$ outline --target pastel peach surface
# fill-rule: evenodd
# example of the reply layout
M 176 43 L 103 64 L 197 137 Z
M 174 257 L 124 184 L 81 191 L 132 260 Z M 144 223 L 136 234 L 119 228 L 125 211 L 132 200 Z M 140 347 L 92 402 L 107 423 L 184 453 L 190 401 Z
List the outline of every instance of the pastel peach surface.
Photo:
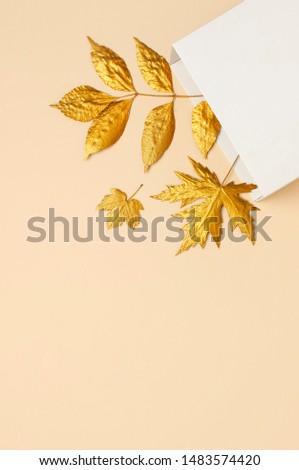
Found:
M 69 244 L 62 241 L 63 222 L 56 222 L 56 243 L 28 243 L 27 220 L 34 216 L 45 217 L 44 227 L 48 232 L 48 209 L 54 207 L 57 216 L 65 216 L 73 227 L 72 217 L 79 217 L 79 234 L 85 237 L 88 217 L 95 217 L 94 207 L 111 188 L 121 188 L 130 196 L 142 182 L 143 187 L 136 197 L 144 207 L 142 214 L 149 222 L 158 215 L 165 218 L 179 209 L 179 204 L 163 204 L 149 197 L 162 191 L 166 184 L 178 184 L 174 169 L 190 172 L 189 155 L 216 173 L 220 180 L 230 166 L 216 143 L 205 161 L 194 143 L 191 130 L 192 103 L 182 99 L 176 112 L 177 129 L 172 144 L 160 161 L 145 175 L 141 157 L 140 140 L 146 118 L 152 109 L 169 101 L 150 97 L 141 105 L 135 100 L 126 129 L 117 144 L 85 162 L 82 158 L 88 123 L 79 123 L 68 119 L 48 106 L 80 83 L 98 89 L 98 77 L 90 61 L 90 47 L 85 36 L 99 40 L 124 57 L 138 91 L 151 92 L 138 70 L 132 36 L 138 37 L 168 59 L 172 43 L 236 4 L 237 0 L 176 0 L 128 1 L 74 0 L 43 2 L 29 0 L 25 2 L 6 2 L 2 10 L 0 30 L 3 66 L 1 103 L 2 155 L 1 183 L 2 217 L 1 240 L 1 269 L 0 390 L 0 448 L 5 449 L 190 449 L 202 448 L 298 449 L 299 422 L 298 331 L 298 250 L 297 245 L 299 184 L 294 183 L 258 204 L 257 224 L 265 215 L 273 217 L 264 227 L 273 242 L 259 237 L 253 247 L 249 240 L 235 244 L 225 237 L 219 250 L 208 240 L 205 249 L 195 248 L 175 258 L 179 243 L 166 242 L 167 226 L 159 222 L 157 240 L 135 243 L 130 240 L 103 242 L 98 239 L 96 229 L 93 242 L 79 243 L 71 237 Z M 174 78 L 173 85 L 178 92 L 185 93 Z M 120 230 L 127 234 L 127 227 L 124 223 Z M 111 94 L 105 84 L 101 91 Z

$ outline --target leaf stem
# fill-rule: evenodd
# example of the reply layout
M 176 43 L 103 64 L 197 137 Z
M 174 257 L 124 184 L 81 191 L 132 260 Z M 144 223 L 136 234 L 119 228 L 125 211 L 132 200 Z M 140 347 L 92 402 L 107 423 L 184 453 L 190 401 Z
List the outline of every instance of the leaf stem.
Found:
M 137 193 L 141 188 L 143 185 L 142 183 L 138 188 L 128 199 L 129 200 L 131 200 Z
M 239 158 L 239 156 L 238 154 L 226 175 L 221 184 L 222 187 L 225 181 L 228 177 L 233 169 Z
M 116 101 L 120 99 L 132 97 L 132 98 L 136 98 L 137 94 L 138 93 L 131 93 L 129 94 L 128 94 L 116 97 L 115 100 Z
M 174 96 L 173 94 L 174 98 L 194 98 L 201 97 L 205 96 L 203 94 L 191 95 L 180 95 L 174 94 Z
M 174 93 L 172 94 L 153 94 L 141 93 L 137 92 L 137 93 L 139 96 L 152 97 L 159 97 L 176 98 L 188 98 L 199 97 L 203 97 L 203 95 L 202 94 L 196 95 L 178 95 Z
M 172 94 L 156 94 L 140 93 L 136 91 L 136 93 L 133 93 L 117 97 L 116 100 L 131 97 L 135 97 L 139 96 L 148 97 L 152 97 L 171 98 L 190 98 L 203 97 L 203 95 L 202 94 L 194 95 L 178 95 L 174 93 Z

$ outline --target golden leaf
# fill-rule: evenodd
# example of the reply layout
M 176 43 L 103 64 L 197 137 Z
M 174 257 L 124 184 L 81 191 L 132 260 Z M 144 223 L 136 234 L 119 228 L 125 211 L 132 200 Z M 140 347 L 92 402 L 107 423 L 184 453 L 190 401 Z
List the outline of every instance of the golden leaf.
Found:
M 170 145 L 173 139 L 175 128 L 174 106 L 172 102 L 154 108 L 148 115 L 145 122 L 142 138 L 142 154 L 144 165 L 144 170 L 147 171 L 151 165 L 158 161 Z
M 140 201 L 136 199 L 132 199 L 136 192 L 128 199 L 126 193 L 118 189 L 113 188 L 110 190 L 112 194 L 105 195 L 103 199 L 100 204 L 99 203 L 95 210 L 104 210 L 108 211 L 108 218 L 107 225 L 108 229 L 120 226 L 126 221 L 129 227 L 133 229 L 139 225 L 141 216 L 140 210 L 144 210 L 143 206 Z
M 137 59 L 139 68 L 143 77 L 150 87 L 155 90 L 161 92 L 168 92 L 172 93 L 174 92 L 173 88 L 172 77 L 170 66 L 166 59 L 140 41 L 136 38 L 134 38 L 136 42 L 137 54 Z
M 203 101 L 194 108 L 192 116 L 192 128 L 193 136 L 195 140 L 197 146 L 204 157 L 206 159 L 208 153 L 214 144 L 219 134 L 221 127 L 220 123 L 207 102 L 208 101 Z
M 119 140 L 125 129 L 129 116 L 133 100 L 134 99 L 127 99 L 113 102 L 104 109 L 94 120 L 88 131 L 86 139 L 86 145 L 84 159 L 87 159 L 90 155 L 100 151 L 109 147 Z
M 92 47 L 91 56 L 93 65 L 97 73 L 104 82 L 107 85 L 111 88 L 120 91 L 135 91 L 132 78 L 125 61 L 117 54 L 112 50 L 105 46 L 99 45 L 89 37 L 87 37 Z
M 59 103 L 51 106 L 58 109 L 66 116 L 75 120 L 84 122 L 89 121 L 96 117 L 101 112 L 112 102 L 117 98 L 88 86 L 80 86 L 75 88 L 62 97 Z
M 180 253 L 198 244 L 204 248 L 207 238 L 209 232 L 219 248 L 221 233 L 222 217 L 221 213 L 224 205 L 229 215 L 232 231 L 237 227 L 254 243 L 254 236 L 253 223 L 250 212 L 258 209 L 239 195 L 242 193 L 248 193 L 257 188 L 256 184 L 236 184 L 232 182 L 226 185 L 221 184 L 216 175 L 207 168 L 190 158 L 193 167 L 200 179 L 181 173 L 175 172 L 183 184 L 175 186 L 168 186 L 168 189 L 159 194 L 151 197 L 159 200 L 174 202 L 181 201 L 182 207 L 198 199 L 205 199 L 200 203 L 192 206 L 173 216 L 184 219 L 188 219 L 188 223 L 182 228 L 186 233 L 178 253 Z

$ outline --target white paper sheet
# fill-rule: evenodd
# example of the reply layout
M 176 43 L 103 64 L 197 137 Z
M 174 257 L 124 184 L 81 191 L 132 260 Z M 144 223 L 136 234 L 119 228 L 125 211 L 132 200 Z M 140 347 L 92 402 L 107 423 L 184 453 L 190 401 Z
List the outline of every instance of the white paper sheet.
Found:
M 255 182 L 259 187 L 254 196 L 256 200 L 269 195 L 299 177 L 299 4 L 298 0 L 244 0 L 241 4 L 205 25 L 173 45 L 172 60 L 172 67 L 188 93 L 197 93 L 200 89 L 220 121 L 224 129 L 218 141 L 231 162 L 238 153 L 241 158 L 235 169 L 243 180 Z

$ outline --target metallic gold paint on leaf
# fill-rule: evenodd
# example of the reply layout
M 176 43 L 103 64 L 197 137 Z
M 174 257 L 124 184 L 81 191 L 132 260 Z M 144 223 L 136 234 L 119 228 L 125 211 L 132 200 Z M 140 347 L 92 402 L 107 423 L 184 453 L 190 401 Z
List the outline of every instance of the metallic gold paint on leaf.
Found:
M 148 171 L 149 167 L 158 161 L 171 144 L 175 130 L 175 125 L 174 106 L 173 101 L 171 102 L 154 108 L 148 115 L 145 122 L 142 138 L 142 156 L 144 164 L 144 172 Z
M 127 194 L 119 189 L 111 188 L 111 194 L 105 195 L 100 204 L 99 203 L 95 210 L 104 210 L 108 211 L 109 220 L 107 221 L 107 225 L 108 229 L 120 226 L 125 222 L 127 223 L 129 227 L 133 229 L 139 225 L 141 216 L 140 211 L 145 209 L 144 208 L 140 201 L 136 199 L 127 198 Z
M 90 155 L 105 149 L 117 142 L 124 132 L 128 120 L 133 100 L 134 99 L 128 99 L 126 100 L 116 101 L 107 106 L 94 120 L 88 131 L 86 139 L 86 145 L 84 159 L 87 159 Z
M 136 38 L 134 38 L 136 43 L 137 53 L 137 59 L 139 68 L 143 77 L 150 87 L 155 90 L 159 92 L 167 92 L 172 93 L 174 92 L 173 88 L 172 75 L 170 66 L 166 59 L 140 41 Z
M 117 98 L 88 86 L 79 86 L 69 92 L 60 100 L 58 104 L 50 106 L 58 109 L 66 116 L 75 120 L 84 122 L 92 120 L 112 102 Z
M 195 171 L 200 179 L 178 172 L 176 173 L 182 182 L 182 184 L 175 186 L 168 186 L 168 189 L 159 194 L 151 197 L 163 201 L 177 202 L 181 200 L 182 206 L 189 204 L 198 199 L 204 199 L 204 201 L 190 207 L 173 216 L 189 220 L 187 224 L 182 227 L 186 233 L 181 246 L 177 254 L 197 245 L 205 246 L 209 232 L 219 248 L 221 238 L 222 210 L 224 206 L 229 215 L 233 231 L 237 226 L 254 244 L 254 231 L 252 218 L 250 212 L 258 209 L 249 202 L 240 196 L 241 193 L 248 193 L 257 188 L 255 184 L 236 184 L 232 182 L 226 185 L 222 185 L 219 181 L 216 175 L 207 168 L 190 158 L 191 163 Z
M 131 75 L 125 62 L 117 53 L 105 46 L 99 45 L 89 37 L 87 37 L 92 47 L 91 57 L 93 65 L 97 73 L 104 83 L 114 90 L 134 92 L 135 90 Z
M 192 128 L 193 136 L 197 146 L 205 159 L 207 155 L 216 141 L 220 131 L 221 127 L 220 123 L 207 102 L 208 101 L 203 101 L 194 108 L 192 115 Z

